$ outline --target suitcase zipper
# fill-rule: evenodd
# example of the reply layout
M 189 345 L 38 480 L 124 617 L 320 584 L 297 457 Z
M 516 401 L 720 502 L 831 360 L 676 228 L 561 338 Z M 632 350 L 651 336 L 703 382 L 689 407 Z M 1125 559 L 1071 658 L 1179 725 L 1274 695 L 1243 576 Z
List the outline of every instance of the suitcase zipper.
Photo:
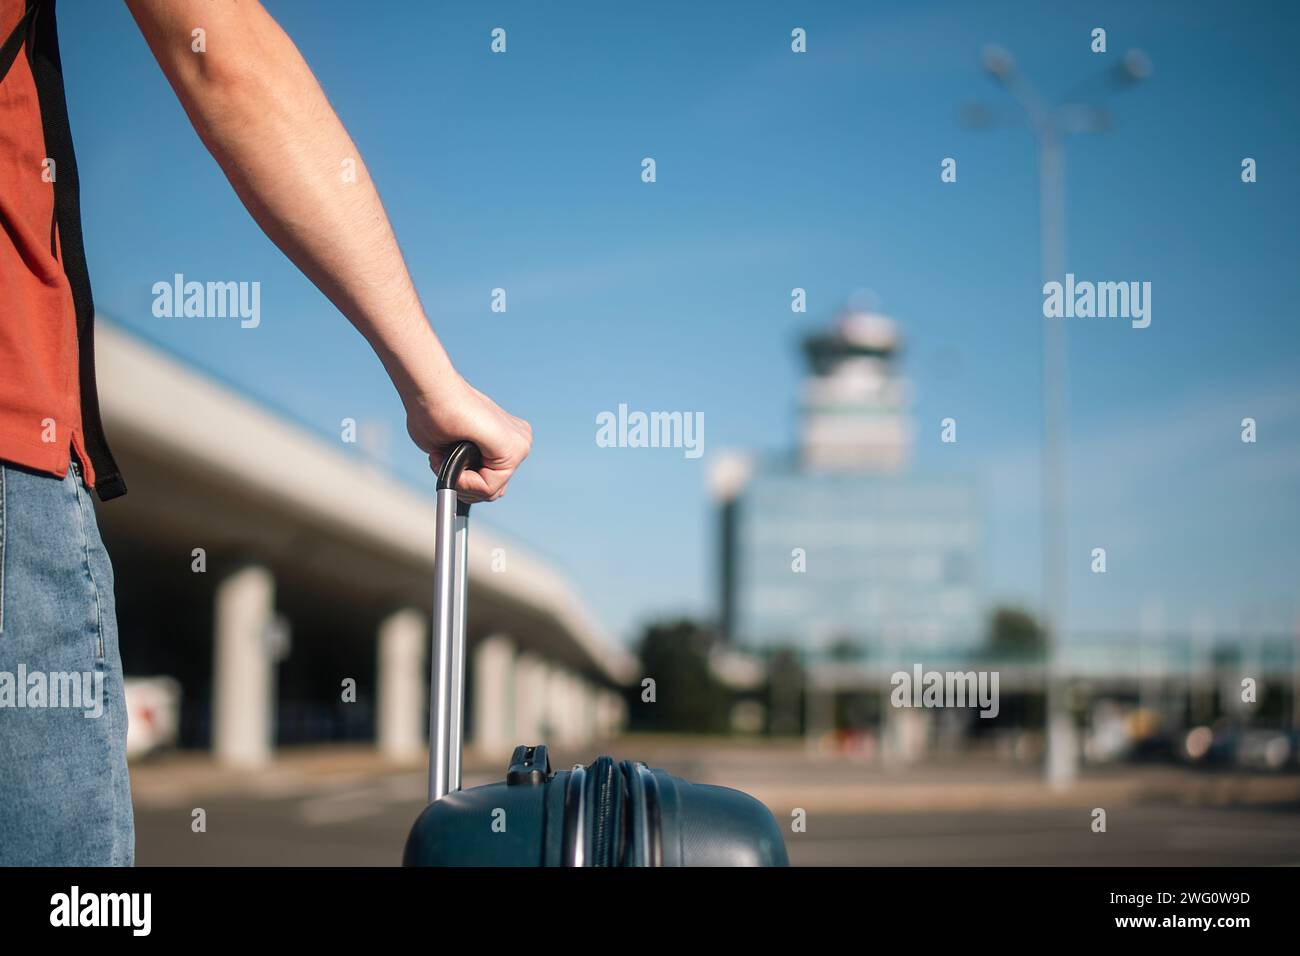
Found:
M 608 757 L 600 757 L 597 762 L 600 770 L 596 779 L 596 831 L 593 843 L 592 863 L 597 866 L 610 866 L 607 846 L 610 828 L 609 821 L 613 800 L 614 789 L 620 778 L 616 771 L 613 760 Z

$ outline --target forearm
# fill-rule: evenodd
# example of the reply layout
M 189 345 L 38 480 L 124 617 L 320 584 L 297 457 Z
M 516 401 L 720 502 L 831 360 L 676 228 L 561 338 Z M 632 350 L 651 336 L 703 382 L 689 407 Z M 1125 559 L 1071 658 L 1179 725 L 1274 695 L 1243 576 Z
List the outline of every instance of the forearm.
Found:
M 426 319 L 382 204 L 359 154 L 297 48 L 259 4 L 225 0 L 195 5 L 184 0 L 127 0 L 130 7 L 199 136 L 215 158 L 247 209 L 271 240 L 303 271 L 370 342 L 403 396 L 427 390 L 438 376 L 456 374 Z M 207 53 L 191 50 L 191 31 L 204 28 Z

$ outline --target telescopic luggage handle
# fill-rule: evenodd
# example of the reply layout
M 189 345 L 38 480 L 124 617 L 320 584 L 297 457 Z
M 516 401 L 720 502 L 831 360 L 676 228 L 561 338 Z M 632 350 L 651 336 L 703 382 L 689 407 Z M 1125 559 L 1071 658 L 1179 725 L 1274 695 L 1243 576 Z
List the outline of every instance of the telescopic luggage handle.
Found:
M 467 524 L 469 505 L 458 501 L 456 488 L 463 470 L 479 468 L 482 455 L 472 442 L 462 440 L 447 456 L 438 472 L 436 499 L 436 524 L 434 570 L 435 583 L 433 603 L 429 742 L 430 746 L 429 801 L 433 802 L 461 788 L 466 628 Z

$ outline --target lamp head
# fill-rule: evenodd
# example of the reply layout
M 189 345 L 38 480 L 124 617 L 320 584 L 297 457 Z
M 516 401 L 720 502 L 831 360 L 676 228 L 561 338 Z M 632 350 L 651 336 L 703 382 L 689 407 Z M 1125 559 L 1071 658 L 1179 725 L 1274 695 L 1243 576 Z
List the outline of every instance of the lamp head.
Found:
M 1016 66 L 1011 54 L 1004 48 L 997 45 L 991 44 L 985 46 L 981 53 L 981 64 L 986 71 L 1000 82 L 1005 83 L 1015 72 Z
M 1116 79 L 1123 85 L 1132 85 L 1150 77 L 1153 71 L 1151 60 L 1145 52 L 1139 49 L 1129 49 L 1123 56 L 1115 68 Z

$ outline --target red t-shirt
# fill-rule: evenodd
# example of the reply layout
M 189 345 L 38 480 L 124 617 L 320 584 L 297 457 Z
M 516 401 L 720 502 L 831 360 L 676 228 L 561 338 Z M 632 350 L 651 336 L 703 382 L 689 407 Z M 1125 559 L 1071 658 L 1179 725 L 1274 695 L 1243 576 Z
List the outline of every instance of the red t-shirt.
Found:
M 23 47 L 0 85 L 0 258 L 0 460 L 59 476 L 67 474 L 71 449 L 75 449 L 90 488 L 95 479 L 83 444 L 79 389 L 77 333 L 73 296 L 61 262 L 54 218 L 54 187 L 47 169 L 44 138 L 35 82 Z M 9 35 L 25 11 L 26 0 L 0 0 L 0 43 Z

